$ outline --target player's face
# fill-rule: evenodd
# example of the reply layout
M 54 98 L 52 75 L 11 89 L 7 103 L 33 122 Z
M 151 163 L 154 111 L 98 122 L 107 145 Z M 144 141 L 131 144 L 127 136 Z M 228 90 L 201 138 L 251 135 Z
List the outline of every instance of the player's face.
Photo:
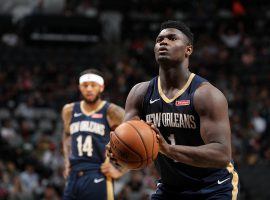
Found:
M 101 85 L 95 82 L 84 82 L 79 85 L 79 87 L 80 91 L 83 97 L 86 102 L 92 104 L 90 103 L 95 103 L 100 97 L 100 96 L 104 89 L 104 86 Z
M 157 37 L 154 49 L 155 55 L 156 60 L 158 63 L 166 61 L 175 62 L 181 62 L 183 61 L 185 57 L 189 56 L 192 52 L 192 46 L 188 45 L 188 41 L 186 37 L 182 32 L 177 29 L 173 28 L 168 28 L 162 30 Z

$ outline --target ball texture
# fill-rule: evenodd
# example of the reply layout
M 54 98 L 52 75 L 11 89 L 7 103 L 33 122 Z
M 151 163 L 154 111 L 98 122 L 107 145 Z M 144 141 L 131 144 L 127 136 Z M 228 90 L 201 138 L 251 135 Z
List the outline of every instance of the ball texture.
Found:
M 120 125 L 116 128 L 114 132 L 111 132 L 110 143 L 112 152 L 117 160 L 119 164 L 130 169 L 136 170 L 144 168 L 151 164 L 156 158 L 158 154 L 159 148 L 158 141 L 155 133 L 150 126 L 143 121 L 139 120 L 132 120 L 125 122 Z

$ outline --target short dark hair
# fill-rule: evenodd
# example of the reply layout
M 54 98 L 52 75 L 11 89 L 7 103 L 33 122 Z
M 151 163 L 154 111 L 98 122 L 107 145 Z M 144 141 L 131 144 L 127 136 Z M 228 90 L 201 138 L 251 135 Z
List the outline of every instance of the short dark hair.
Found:
M 98 75 L 102 77 L 104 77 L 103 73 L 99 70 L 94 68 L 90 68 L 90 69 L 85 70 L 80 73 L 80 78 L 82 75 L 89 74 L 94 74 Z
M 178 29 L 180 31 L 184 34 L 185 34 L 188 39 L 189 39 L 189 42 L 192 46 L 193 44 L 193 34 L 190 29 L 185 23 L 178 21 L 169 20 L 167 21 L 166 21 L 161 24 L 161 28 L 160 31 L 164 30 L 162 29 L 173 28 Z

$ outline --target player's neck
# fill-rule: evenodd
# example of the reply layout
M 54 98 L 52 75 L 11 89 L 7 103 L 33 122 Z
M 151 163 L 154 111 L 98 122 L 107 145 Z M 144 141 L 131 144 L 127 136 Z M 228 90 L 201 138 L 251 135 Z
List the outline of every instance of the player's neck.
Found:
M 87 102 L 83 100 L 82 102 L 82 106 L 83 108 L 86 112 L 90 112 L 97 109 L 101 103 L 102 101 L 103 100 L 99 99 L 94 103 L 87 103 Z
M 179 89 L 183 87 L 187 81 L 191 73 L 187 67 L 179 66 L 181 67 L 162 68 L 164 67 L 160 66 L 159 71 L 159 75 L 161 83 L 162 88 L 166 90 L 170 89 L 171 88 L 177 88 Z

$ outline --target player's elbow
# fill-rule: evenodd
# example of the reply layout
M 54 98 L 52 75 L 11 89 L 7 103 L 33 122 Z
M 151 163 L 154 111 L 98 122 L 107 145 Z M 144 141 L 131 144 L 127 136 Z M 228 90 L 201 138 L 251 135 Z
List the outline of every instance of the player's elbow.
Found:
M 229 164 L 231 162 L 231 158 L 228 156 L 222 156 L 222 157 L 219 164 L 220 166 L 218 167 L 222 168 L 226 168 Z
M 230 153 L 226 153 L 228 152 L 224 153 L 224 152 L 219 156 L 218 167 L 221 168 L 226 168 L 229 164 L 231 161 L 231 157 Z
M 221 143 L 217 151 L 215 152 L 217 153 L 215 157 L 216 157 L 216 159 L 217 163 L 216 163 L 218 168 L 225 168 L 230 164 L 231 160 L 231 149 L 229 145 L 223 145 Z

